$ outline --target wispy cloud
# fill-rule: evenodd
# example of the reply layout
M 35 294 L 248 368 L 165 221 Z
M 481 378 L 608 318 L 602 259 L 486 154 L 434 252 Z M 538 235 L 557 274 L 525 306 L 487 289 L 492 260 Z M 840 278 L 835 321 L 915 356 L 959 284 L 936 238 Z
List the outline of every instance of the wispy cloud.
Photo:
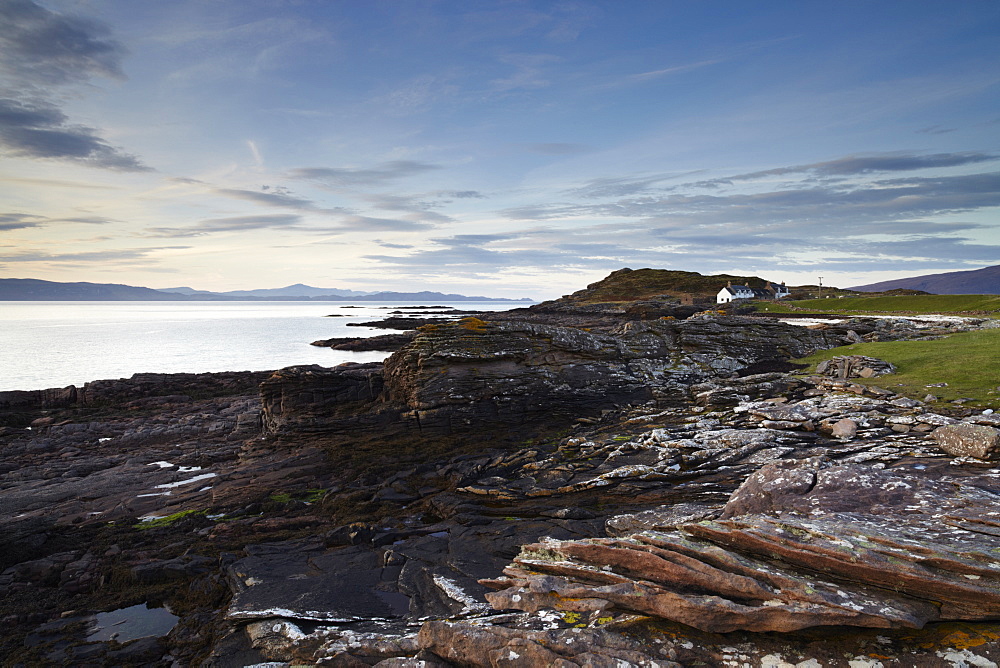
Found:
M 401 179 L 439 169 L 441 166 L 413 161 L 400 160 L 387 162 L 373 168 L 310 167 L 293 169 L 288 172 L 288 178 L 308 180 L 324 186 L 335 188 L 376 187 Z
M 374 193 L 370 194 L 352 192 L 353 196 L 373 210 L 389 211 L 406 214 L 402 219 L 365 216 L 342 207 L 322 208 L 314 201 L 294 195 L 287 188 L 280 186 L 263 186 L 261 190 L 222 188 L 212 189 L 212 193 L 269 207 L 284 208 L 307 213 L 322 214 L 335 224 L 331 227 L 322 228 L 327 231 L 358 231 L 370 228 L 401 231 L 407 230 L 430 229 L 435 224 L 453 222 L 450 217 L 434 211 L 443 202 L 425 201 L 419 196 Z M 204 224 L 191 231 L 202 233 L 219 230 L 207 229 Z M 263 217 L 250 217 L 255 219 Z
M 658 174 L 634 176 L 610 177 L 604 177 L 590 180 L 582 185 L 566 191 L 567 196 L 593 199 L 628 196 L 650 191 L 655 185 L 694 173 L 689 172 L 685 174 Z
M 0 182 L 12 183 L 36 186 L 79 189 L 90 190 L 120 190 L 119 186 L 111 185 L 100 183 L 90 183 L 53 179 L 35 178 L 17 177 L 6 175 L 0 175 Z
M 922 134 L 938 135 L 951 133 L 956 131 L 956 128 L 949 128 L 938 125 L 933 125 L 919 129 L 915 132 Z
M 41 251 L 21 251 L 13 253 L 0 253 L 0 263 L 16 264 L 27 263 L 44 263 L 70 265 L 78 265 L 116 263 L 132 264 L 136 262 L 148 263 L 154 261 L 153 255 L 159 251 L 168 250 L 182 250 L 190 248 L 189 246 L 164 246 L 150 248 L 85 251 L 66 253 L 52 253 Z
M 485 199 L 488 197 L 481 192 L 475 190 L 453 191 L 442 190 L 434 192 L 433 195 L 444 198 L 463 199 Z
M 371 206 L 379 210 L 401 212 L 407 214 L 408 219 L 419 222 L 434 223 L 443 223 L 452 222 L 452 218 L 432 210 L 442 204 L 441 202 L 428 202 L 417 196 L 380 194 L 361 195 L 360 198 Z
M 309 211 L 318 209 L 313 201 L 293 195 L 285 189 L 277 188 L 271 188 L 266 186 L 261 191 L 227 188 L 217 188 L 213 192 L 227 197 L 269 206 L 279 207 Z
M 505 77 L 492 80 L 489 87 L 495 92 L 506 93 L 518 90 L 529 90 L 545 88 L 551 85 L 551 75 L 547 67 L 562 60 L 558 57 L 550 54 L 524 53 L 503 55 L 500 60 L 504 63 L 513 67 L 514 71 Z
M 576 143 L 566 143 L 551 142 L 547 143 L 539 143 L 527 144 L 526 147 L 529 151 L 545 155 L 573 155 L 585 153 L 592 150 L 588 145 Z
M 424 231 L 433 228 L 432 224 L 418 221 L 376 217 L 347 213 L 341 213 L 334 217 L 332 224 L 320 226 L 309 225 L 303 215 L 297 214 L 249 215 L 217 218 L 204 220 L 188 227 L 150 227 L 145 230 L 145 235 L 151 237 L 176 238 L 198 237 L 213 234 L 265 230 L 295 232 L 310 234 L 336 235 L 351 232 L 371 233 Z
M 273 215 L 256 215 L 227 217 L 204 220 L 190 227 L 160 227 L 148 228 L 146 232 L 147 236 L 172 238 L 195 237 L 213 233 L 238 232 L 266 229 L 296 229 L 302 221 L 302 216 L 294 214 L 277 214 Z
M 405 232 L 431 229 L 433 225 L 421 222 L 384 218 L 380 218 L 358 215 L 346 216 L 334 230 L 338 231 L 371 232 L 375 233 L 388 231 Z
M 8 213 L 6 214 L 0 214 L 0 230 L 7 231 L 36 227 L 40 225 L 43 219 L 38 216 L 26 214 Z
M 110 218 L 97 216 L 83 216 L 55 218 L 32 214 L 14 213 L 0 213 L 0 230 L 10 230 L 41 227 L 61 223 L 96 225 L 105 225 L 116 221 Z
M 1000 155 L 975 152 L 961 152 L 957 153 L 942 153 L 926 155 L 901 153 L 863 156 L 849 156 L 834 160 L 762 171 L 730 177 L 730 180 L 747 180 L 771 176 L 810 172 L 825 176 L 851 176 L 883 172 L 912 171 L 923 169 L 960 166 L 1000 160 Z
M 722 59 L 711 59 L 701 61 L 668 67 L 660 69 L 633 74 L 625 77 L 625 83 L 641 83 L 661 78 L 673 74 L 695 70 L 717 64 L 724 61 Z
M 393 112 L 398 115 L 404 115 L 427 110 L 437 104 L 452 98 L 461 93 L 461 88 L 451 81 L 450 77 L 446 75 L 437 75 L 423 74 L 400 84 L 390 91 L 373 99 L 371 104 L 384 110 Z

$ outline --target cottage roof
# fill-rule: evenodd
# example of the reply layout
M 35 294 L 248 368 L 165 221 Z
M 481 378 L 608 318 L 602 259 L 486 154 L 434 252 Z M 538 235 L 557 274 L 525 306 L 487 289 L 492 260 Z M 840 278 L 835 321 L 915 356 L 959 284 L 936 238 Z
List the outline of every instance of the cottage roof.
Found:
M 728 294 L 735 297 L 753 297 L 765 299 L 773 298 L 778 295 L 784 295 L 789 293 L 784 283 L 775 285 L 768 281 L 764 288 L 753 288 L 743 285 L 733 285 L 729 283 L 719 292 Z

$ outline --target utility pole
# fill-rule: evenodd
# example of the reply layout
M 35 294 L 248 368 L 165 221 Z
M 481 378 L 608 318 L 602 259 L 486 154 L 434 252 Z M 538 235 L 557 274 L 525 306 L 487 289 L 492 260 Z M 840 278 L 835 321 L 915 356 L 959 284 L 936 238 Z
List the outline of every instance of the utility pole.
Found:
M 819 277 L 819 293 L 818 298 L 822 299 L 822 278 L 824 277 Z

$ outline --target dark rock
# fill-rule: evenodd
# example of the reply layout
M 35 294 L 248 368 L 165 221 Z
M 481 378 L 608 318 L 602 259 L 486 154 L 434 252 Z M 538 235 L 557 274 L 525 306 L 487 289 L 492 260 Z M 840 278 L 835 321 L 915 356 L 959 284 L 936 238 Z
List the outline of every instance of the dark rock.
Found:
M 132 572 L 138 582 L 149 584 L 157 584 L 172 581 L 189 579 L 193 576 L 207 573 L 216 561 L 207 557 L 195 555 L 189 555 L 168 560 L 157 561 L 138 565 L 132 568 Z
M 154 637 L 145 637 L 125 644 L 120 649 L 108 650 L 107 659 L 111 665 L 153 665 L 165 655 L 166 649 L 161 639 Z
M 364 421 L 362 416 L 370 409 L 383 390 L 382 363 L 357 364 L 349 363 L 331 369 L 315 365 L 290 367 L 277 371 L 260 386 L 264 425 L 272 434 L 293 430 L 304 432 L 331 430 L 343 422 L 353 422 L 345 426 L 349 429 Z M 376 424 L 380 421 L 376 417 L 370 420 L 370 424 Z
M 419 327 L 449 322 L 455 319 L 453 318 L 438 317 L 432 318 L 404 317 L 390 317 L 382 320 L 356 323 L 347 323 L 347 326 L 358 327 L 368 327 L 386 329 L 409 330 L 414 330 Z
M 758 361 L 802 355 L 840 342 L 837 336 L 761 319 L 732 317 L 696 318 L 680 321 L 629 322 L 606 334 L 519 322 L 486 322 L 476 318 L 424 327 L 413 342 L 389 358 L 381 371 L 377 365 L 343 365 L 334 369 L 295 366 L 278 372 L 262 386 L 264 422 L 270 432 L 311 431 L 348 432 L 373 425 L 403 433 L 440 434 L 478 433 L 489 425 L 502 425 L 506 438 L 525 438 L 542 429 L 551 431 L 621 405 L 648 402 L 676 402 L 684 400 L 686 383 L 732 374 Z
M 369 337 L 348 337 L 336 338 L 314 341 L 311 345 L 330 348 L 335 350 L 354 351 L 380 351 L 395 352 L 410 342 L 416 337 L 416 331 L 397 334 L 391 334 Z

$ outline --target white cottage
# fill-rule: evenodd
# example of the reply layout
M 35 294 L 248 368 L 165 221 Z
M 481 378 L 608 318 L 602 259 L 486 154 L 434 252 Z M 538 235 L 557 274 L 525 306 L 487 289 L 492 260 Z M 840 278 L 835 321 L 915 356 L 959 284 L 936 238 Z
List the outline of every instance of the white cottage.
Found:
M 717 296 L 717 303 L 721 304 L 730 302 L 736 299 L 750 299 L 754 298 L 754 291 L 747 286 L 733 285 L 729 282 L 726 287 L 720 290 Z
M 777 286 L 767 281 L 765 288 L 751 288 L 747 286 L 733 285 L 729 282 L 725 288 L 721 289 L 717 295 L 717 304 L 728 303 L 737 299 L 769 299 L 774 300 L 781 299 L 788 296 L 790 292 L 783 282 Z

